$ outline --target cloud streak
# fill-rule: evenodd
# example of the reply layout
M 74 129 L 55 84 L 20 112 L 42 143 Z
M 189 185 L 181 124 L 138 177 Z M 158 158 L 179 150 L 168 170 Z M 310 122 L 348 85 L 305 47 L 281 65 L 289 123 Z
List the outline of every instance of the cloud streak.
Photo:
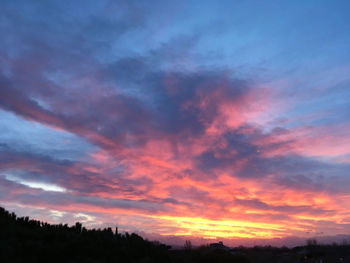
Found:
M 349 93 L 344 83 L 348 83 L 343 71 L 337 71 L 323 82 L 326 87 L 312 86 L 313 72 L 323 72 L 325 64 L 319 62 L 318 67 L 307 64 L 310 73 L 290 69 L 286 62 L 291 58 L 278 52 L 271 59 L 273 65 L 252 60 L 239 47 L 243 45 L 258 57 L 262 56 L 246 36 L 231 45 L 238 55 L 234 63 L 218 62 L 219 57 L 230 57 L 230 49 L 216 50 L 212 40 L 225 38 L 217 27 L 234 37 L 228 26 L 231 15 L 211 20 L 203 14 L 215 6 L 202 6 L 202 15 L 191 21 L 186 28 L 179 18 L 194 11 L 179 4 L 171 17 L 160 15 L 169 7 L 162 2 L 155 9 L 123 2 L 116 6 L 111 3 L 87 3 L 78 16 L 75 6 L 63 6 L 58 2 L 53 6 L 37 4 L 17 8 L 9 1 L 0 12 L 5 16 L 0 28 L 1 34 L 10 36 L 1 44 L 0 61 L 0 115 L 4 120 L 0 137 L 0 203 L 6 207 L 14 208 L 19 214 L 31 208 L 39 212 L 35 216 L 54 222 L 81 218 L 91 226 L 111 224 L 116 221 L 126 230 L 144 230 L 147 236 L 170 237 L 205 239 L 222 238 L 234 244 L 238 237 L 242 240 L 305 238 L 317 233 L 327 237 L 348 233 L 350 216 L 348 178 L 350 149 L 349 140 L 348 102 L 341 99 Z M 259 38 L 244 18 L 234 26 L 239 34 L 241 29 L 258 42 Z M 260 31 L 276 30 L 268 24 Z M 343 60 L 331 62 L 345 68 Z M 214 30 L 204 33 L 209 23 Z M 316 25 L 315 38 L 321 34 Z M 295 24 L 286 24 L 285 28 L 294 28 Z M 333 113 L 341 113 L 336 119 Z M 54 190 L 65 189 L 64 193 Z

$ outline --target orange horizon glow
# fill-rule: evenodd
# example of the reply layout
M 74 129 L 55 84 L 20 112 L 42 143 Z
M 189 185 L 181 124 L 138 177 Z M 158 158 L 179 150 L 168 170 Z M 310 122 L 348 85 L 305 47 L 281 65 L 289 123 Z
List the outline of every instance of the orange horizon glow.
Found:
M 5 38 L 0 43 L 0 206 L 17 214 L 55 223 L 73 223 L 80 220 L 88 228 L 119 227 L 120 231 L 139 232 L 142 237 L 180 244 L 187 238 L 198 244 L 224 240 L 226 244 L 300 244 L 301 240 L 317 238 L 327 241 L 350 239 L 350 55 L 349 15 L 343 10 L 350 10 L 348 4 L 325 1 L 321 3 L 288 1 L 288 9 L 260 0 L 248 5 L 245 1 L 199 1 L 195 4 L 170 1 L 113 4 L 108 1 L 74 1 L 68 5 L 54 0 L 53 8 L 31 1 L 21 4 L 6 0 L 1 11 L 0 31 Z

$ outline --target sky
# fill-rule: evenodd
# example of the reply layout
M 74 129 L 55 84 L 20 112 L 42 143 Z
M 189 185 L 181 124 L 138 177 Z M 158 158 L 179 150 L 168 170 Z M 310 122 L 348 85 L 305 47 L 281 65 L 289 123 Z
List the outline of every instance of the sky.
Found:
M 180 245 L 187 238 L 197 244 L 224 240 L 224 244 L 272 244 L 276 245 L 304 243 L 309 238 L 339 241 L 350 236 L 350 18 L 350 2 L 345 0 L 269 1 L 91 1 L 3 0 L 0 4 L 0 172 L 0 205 L 18 214 L 53 223 L 73 223 L 80 220 L 88 228 L 118 225 L 120 231 L 136 232 L 147 238 Z

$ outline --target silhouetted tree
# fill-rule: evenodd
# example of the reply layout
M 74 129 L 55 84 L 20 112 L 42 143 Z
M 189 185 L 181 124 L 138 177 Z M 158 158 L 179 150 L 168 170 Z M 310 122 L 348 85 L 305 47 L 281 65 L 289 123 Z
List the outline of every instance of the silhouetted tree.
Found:
M 82 224 L 80 222 L 76 222 L 75 227 L 75 228 L 77 232 L 77 233 L 81 233 L 82 229 Z
M 316 246 L 317 244 L 317 240 L 315 239 L 308 239 L 307 241 L 307 245 L 310 246 Z
M 192 250 L 192 244 L 190 240 L 186 240 L 184 245 L 184 249 L 187 250 Z

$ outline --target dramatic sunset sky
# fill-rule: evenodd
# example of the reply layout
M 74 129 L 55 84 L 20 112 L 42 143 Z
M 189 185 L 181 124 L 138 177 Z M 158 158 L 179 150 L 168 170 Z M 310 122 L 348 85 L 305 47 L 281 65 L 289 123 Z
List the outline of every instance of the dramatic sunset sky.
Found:
M 0 6 L 0 206 L 21 215 L 54 223 L 72 223 L 79 221 L 88 227 L 118 226 L 121 231 L 136 231 L 145 237 L 178 244 L 187 238 L 198 244 L 223 240 L 228 244 L 248 244 L 259 242 L 266 244 L 288 244 L 296 240 L 302 242 L 311 237 L 343 239 L 350 230 L 350 1 L 240 1 L 92 1 L 1 0 Z

